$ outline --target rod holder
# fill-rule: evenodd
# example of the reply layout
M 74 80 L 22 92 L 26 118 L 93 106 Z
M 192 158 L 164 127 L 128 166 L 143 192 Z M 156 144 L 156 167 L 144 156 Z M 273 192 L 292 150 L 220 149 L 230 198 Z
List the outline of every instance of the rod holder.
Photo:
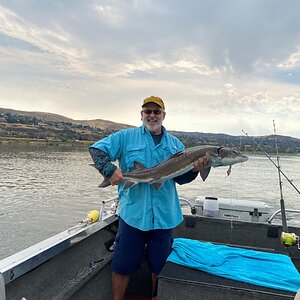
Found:
M 281 233 L 281 237 L 280 239 L 282 244 L 286 246 L 291 246 L 298 245 L 298 250 L 299 248 L 299 235 L 298 237 L 295 233 L 291 233 L 283 232 Z

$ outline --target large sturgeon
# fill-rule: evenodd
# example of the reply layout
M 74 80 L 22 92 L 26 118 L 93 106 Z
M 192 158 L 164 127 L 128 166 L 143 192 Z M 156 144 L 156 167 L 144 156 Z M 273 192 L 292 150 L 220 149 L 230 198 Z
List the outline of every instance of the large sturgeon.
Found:
M 151 168 L 146 168 L 138 162 L 135 162 L 135 169 L 127 173 L 123 173 L 125 183 L 122 189 L 126 189 L 133 186 L 138 183 L 150 183 L 155 189 L 159 189 L 167 179 L 170 179 L 186 173 L 194 168 L 194 163 L 200 158 L 206 156 L 210 161 L 209 165 L 201 170 L 200 174 L 204 182 L 210 171 L 211 167 L 230 166 L 237 163 L 241 163 L 247 161 L 248 157 L 231 148 L 205 145 L 188 148 L 176 154 L 159 164 Z M 98 186 L 102 188 L 109 186 L 110 183 L 108 178 L 104 178 L 103 182 Z

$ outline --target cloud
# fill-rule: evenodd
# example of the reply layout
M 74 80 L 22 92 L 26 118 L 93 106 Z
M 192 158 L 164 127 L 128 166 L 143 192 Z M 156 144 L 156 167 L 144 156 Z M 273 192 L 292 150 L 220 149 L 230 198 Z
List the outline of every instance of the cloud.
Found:
M 75 44 L 70 35 L 63 30 L 57 23 L 52 29 L 47 29 L 38 27 L 22 18 L 13 12 L 5 8 L 0 6 L 0 32 L 6 36 L 17 40 L 25 46 L 20 49 L 14 49 L 22 57 L 31 58 L 32 63 L 43 61 L 48 63 L 48 67 L 55 68 L 61 72 L 77 72 L 88 75 L 94 75 L 84 63 L 83 63 L 87 55 L 84 50 L 71 45 L 71 44 Z M 13 46 L 11 47 L 7 47 L 8 52 L 12 51 Z M 23 49 L 24 53 L 20 54 Z
M 300 68 L 300 44 L 297 48 L 297 50 L 293 53 L 285 60 L 278 64 L 278 67 L 284 69 L 284 70 L 288 69 L 292 69 L 296 67 Z M 288 74 L 291 75 L 291 73 Z
M 0 10 L 0 106 L 54 112 L 77 118 L 100 118 L 138 125 L 141 99 L 153 94 L 166 98 L 167 112 L 166 125 L 172 129 L 212 131 L 239 134 L 241 126 L 264 134 L 269 126 L 270 120 L 277 119 L 288 133 L 300 136 L 293 124 L 298 122 L 299 116 L 300 75 L 299 64 L 300 52 L 299 11 L 300 3 L 295 0 L 285 2 L 278 0 L 212 1 L 153 1 L 149 0 L 109 1 L 104 0 L 80 1 L 43 1 L 29 0 L 25 2 L 2 0 Z
M 125 17 L 117 7 L 114 7 L 110 5 L 103 5 L 95 4 L 95 8 L 98 13 L 103 20 L 109 25 L 113 27 L 120 27 L 124 23 L 126 18 Z

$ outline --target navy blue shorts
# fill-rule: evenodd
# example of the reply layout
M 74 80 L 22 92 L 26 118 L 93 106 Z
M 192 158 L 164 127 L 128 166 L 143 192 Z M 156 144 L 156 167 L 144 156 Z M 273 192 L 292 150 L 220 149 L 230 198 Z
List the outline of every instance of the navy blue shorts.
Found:
M 167 258 L 171 251 L 173 241 L 172 234 L 172 229 L 160 229 L 145 231 L 140 230 L 129 225 L 119 217 L 119 223 L 118 232 L 116 236 L 114 250 L 112 265 L 112 270 L 113 272 L 125 275 L 129 275 L 133 273 L 139 268 L 141 261 L 145 253 L 151 272 L 155 274 L 159 274 L 163 267 Z

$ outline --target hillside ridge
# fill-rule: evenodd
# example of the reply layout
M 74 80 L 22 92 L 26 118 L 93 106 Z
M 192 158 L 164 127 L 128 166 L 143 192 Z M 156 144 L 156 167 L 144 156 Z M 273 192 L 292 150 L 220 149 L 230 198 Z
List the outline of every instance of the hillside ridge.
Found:
M 129 128 L 135 126 L 100 119 L 88 120 L 75 120 L 58 114 L 43 112 L 22 111 L 4 108 L 0 108 L 0 139 L 30 139 L 50 141 L 56 140 L 59 141 L 95 141 L 124 128 Z M 204 144 L 209 144 L 227 146 L 252 152 L 268 150 L 270 152 L 275 152 L 275 146 L 277 141 L 279 151 L 289 153 L 300 153 L 300 139 L 289 136 L 278 135 L 258 136 L 236 136 L 223 133 L 190 132 L 169 130 L 169 132 L 178 137 L 187 147 Z
M 0 108 L 0 114 L 3 113 L 9 113 L 15 115 L 35 117 L 36 118 L 44 121 L 72 123 L 75 124 L 80 124 L 99 128 L 105 130 L 119 130 L 124 128 L 133 127 L 132 125 L 124 124 L 102 119 L 82 120 L 77 120 L 53 113 L 33 111 L 24 111 L 4 108 Z

